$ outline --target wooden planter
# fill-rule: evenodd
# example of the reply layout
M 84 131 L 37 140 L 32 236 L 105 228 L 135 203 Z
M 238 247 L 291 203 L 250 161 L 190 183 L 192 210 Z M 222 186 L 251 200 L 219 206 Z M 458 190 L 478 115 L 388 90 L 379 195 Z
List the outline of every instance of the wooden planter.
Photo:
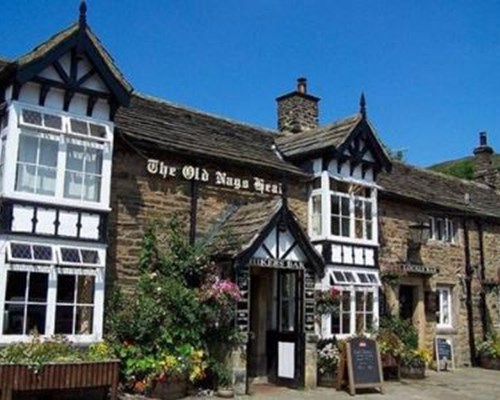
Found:
M 321 387 L 325 387 L 334 388 L 336 387 L 336 370 L 323 373 L 321 373 L 318 369 L 317 374 L 317 385 Z
M 401 376 L 400 367 L 400 359 L 389 354 L 381 354 L 381 360 L 384 378 L 384 380 L 388 380 L 393 379 L 400 380 Z
M 500 358 L 493 358 L 488 356 L 482 355 L 480 357 L 480 366 L 483 368 L 495 370 L 500 370 Z
M 117 400 L 117 391 L 120 361 L 114 360 L 113 361 L 93 362 L 57 363 L 44 365 L 38 372 L 26 365 L 12 364 L 0 364 L 0 400 L 10 400 L 15 399 L 15 394 L 19 392 L 52 391 L 78 389 L 87 389 L 105 387 L 110 388 L 111 400 Z

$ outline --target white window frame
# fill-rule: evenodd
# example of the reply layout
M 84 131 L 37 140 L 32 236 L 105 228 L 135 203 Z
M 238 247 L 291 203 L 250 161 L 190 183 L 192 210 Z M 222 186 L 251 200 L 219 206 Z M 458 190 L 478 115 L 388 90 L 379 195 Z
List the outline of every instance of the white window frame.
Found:
M 321 187 L 319 188 L 311 189 L 308 208 L 309 208 L 309 236 L 313 238 L 317 238 L 322 237 L 324 230 L 324 211 L 323 202 L 324 200 Z M 319 213 L 315 213 L 314 203 L 314 199 L 319 197 L 320 203 L 320 208 Z M 313 179 L 321 179 L 321 176 L 317 176 Z M 319 224 L 319 230 L 314 229 Z M 319 221 L 316 221 L 316 218 L 319 218 Z
M 11 263 L 24 264 L 26 263 L 31 264 L 43 264 L 50 265 L 56 263 L 56 247 L 52 245 L 39 243 L 35 243 L 19 241 L 11 241 L 7 243 L 7 261 Z M 34 253 L 34 246 L 51 247 L 52 258 L 49 260 L 45 260 L 33 258 L 29 259 L 17 258 L 13 256 L 12 247 L 13 243 L 15 245 L 19 244 L 20 245 L 29 246 L 33 255 Z
M 436 242 L 439 242 L 455 244 L 457 243 L 457 239 L 458 233 L 453 219 L 448 217 L 429 216 L 430 234 L 429 239 Z M 443 237 L 439 238 L 439 233 L 437 228 L 439 220 L 440 222 L 441 220 L 443 228 L 442 236 Z
M 9 108 L 9 126 L 1 132 L 6 135 L 5 159 L 2 190 L 3 195 L 12 199 L 24 200 L 36 202 L 42 201 L 48 204 L 61 204 L 63 201 L 65 205 L 77 207 L 84 207 L 90 210 L 109 211 L 111 182 L 111 169 L 113 149 L 113 122 L 96 118 L 89 118 L 65 112 L 48 110 L 43 107 L 30 105 L 17 101 L 13 101 Z M 41 194 L 20 191 L 16 190 L 16 175 L 19 147 L 19 138 L 21 133 L 34 136 L 50 136 L 58 141 L 58 147 L 55 195 Z M 103 150 L 99 201 L 83 200 L 64 197 L 64 183 L 66 167 L 66 152 L 68 143 L 84 143 Z M 21 113 L 23 108 L 29 109 L 43 113 L 61 116 L 63 120 L 64 133 L 35 126 L 28 126 L 21 121 Z M 92 137 L 84 135 L 70 133 L 66 130 L 71 117 L 94 124 L 105 126 L 107 134 L 105 138 Z
M 381 285 L 379 271 L 367 268 L 335 267 L 329 266 L 321 284 L 322 290 L 327 290 L 333 287 L 342 292 L 350 292 L 350 308 L 349 333 L 332 333 L 332 315 L 322 315 L 321 320 L 321 328 L 320 333 L 322 338 L 328 338 L 335 337 L 339 339 L 344 339 L 356 334 L 356 293 L 372 293 L 373 297 L 373 308 L 371 312 L 373 318 L 372 323 L 373 329 L 377 329 L 379 321 L 379 289 Z M 337 284 L 333 275 L 334 272 L 340 272 L 344 274 L 349 271 L 355 278 L 355 282 L 348 282 L 344 284 Z M 374 274 L 378 284 L 371 283 L 365 284 L 359 280 L 359 274 Z M 366 315 L 366 303 L 363 311 Z M 342 332 L 342 320 L 340 324 Z M 364 322 L 366 325 L 366 316 Z
M 62 266 L 75 266 L 95 268 L 97 267 L 104 268 L 104 261 L 103 256 L 99 250 L 94 248 L 86 248 L 75 246 L 62 245 L 57 247 L 58 259 L 58 264 Z M 98 261 L 99 262 L 95 263 L 75 262 L 65 261 L 61 253 L 62 249 L 69 249 L 78 251 L 80 260 L 83 260 L 83 256 L 82 251 L 97 251 Z
M 453 291 L 451 286 L 441 285 L 436 286 L 436 294 L 438 297 L 438 320 L 436 324 L 437 329 L 448 329 L 453 328 Z M 448 302 L 447 307 L 447 311 L 449 319 L 448 323 L 443 322 L 443 318 L 445 314 L 443 311 L 445 311 L 445 306 L 443 300 L 443 293 L 447 293 Z
M 314 174 L 314 179 L 321 179 L 321 188 L 311 188 L 309 195 L 309 235 L 314 240 L 334 240 L 338 242 L 348 243 L 371 244 L 378 244 L 377 207 L 377 196 L 378 186 L 373 183 L 350 179 L 342 179 L 341 177 L 331 174 L 326 170 L 318 171 Z M 337 215 L 333 215 L 331 206 L 332 196 L 338 196 L 339 198 L 347 198 L 349 201 L 349 236 L 332 235 L 332 218 L 342 218 Z M 347 193 L 330 190 L 330 180 L 334 180 L 352 186 L 358 186 L 365 189 L 370 189 L 371 193 L 369 197 L 355 195 L 353 191 Z M 321 196 L 321 233 L 319 234 L 313 230 L 313 196 Z M 361 238 L 357 238 L 355 228 L 357 219 L 355 215 L 355 200 L 362 201 L 362 207 L 363 213 L 362 218 L 363 234 Z M 366 203 L 371 203 L 371 218 L 366 218 Z M 371 223 L 371 239 L 368 238 L 369 220 Z
M 30 340 L 30 335 L 4 334 L 4 325 L 7 283 L 8 271 L 35 272 L 49 273 L 45 327 L 45 333 L 42 337 L 51 337 L 55 332 L 55 323 L 57 300 L 57 280 L 59 275 L 87 275 L 94 276 L 93 311 L 92 334 L 64 334 L 66 338 L 75 343 L 92 343 L 102 340 L 103 330 L 104 295 L 105 270 L 104 266 L 105 258 L 105 249 L 100 247 L 89 247 L 77 246 L 69 244 L 61 247 L 77 248 L 83 250 L 97 250 L 99 257 L 99 266 L 80 264 L 79 266 L 61 265 L 59 261 L 60 257 L 59 251 L 60 246 L 43 242 L 32 243 L 33 245 L 52 246 L 55 259 L 52 264 L 35 263 L 28 260 L 15 261 L 10 258 L 10 242 L 4 242 L 4 246 L 0 246 L 0 343 L 9 343 Z M 15 243 L 23 243 L 20 241 L 11 241 Z

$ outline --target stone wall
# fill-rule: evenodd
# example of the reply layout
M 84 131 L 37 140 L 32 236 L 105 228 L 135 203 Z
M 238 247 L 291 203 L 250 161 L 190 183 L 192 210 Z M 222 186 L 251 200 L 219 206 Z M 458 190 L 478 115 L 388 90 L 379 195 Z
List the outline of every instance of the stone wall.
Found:
M 392 284 L 384 278 L 384 289 L 389 307 L 394 312 L 399 312 L 399 285 L 414 286 L 417 299 L 413 321 L 419 332 L 419 345 L 433 350 L 433 342 L 436 335 L 448 337 L 453 340 L 458 365 L 467 365 L 471 364 L 465 282 L 466 278 L 466 269 L 464 238 L 464 230 L 462 226 L 462 216 L 452 217 L 458 230 L 456 243 L 448 243 L 431 240 L 421 247 L 420 254 L 423 264 L 438 268 L 439 272 L 431 276 L 405 273 L 400 270 L 407 261 L 408 254 L 409 226 L 419 221 L 425 221 L 430 214 L 437 214 L 441 211 L 395 199 L 381 198 L 379 204 L 380 244 L 379 262 L 382 276 L 392 275 Z M 474 337 L 476 342 L 482 339 L 484 334 L 482 322 L 481 295 L 479 234 L 476 222 L 467 217 L 467 227 L 469 238 L 470 262 L 472 269 L 472 302 Z M 435 292 L 437 284 L 452 288 L 452 329 L 443 330 L 436 327 L 436 316 L 425 307 L 425 292 Z M 484 254 L 487 277 L 492 277 L 500 263 L 500 224 L 490 223 L 484 225 L 483 231 Z M 486 296 L 488 306 L 489 328 L 493 328 L 499 324 L 498 293 L 490 292 Z
M 121 285 L 132 286 L 137 275 L 138 260 L 145 231 L 154 221 L 165 221 L 175 215 L 179 218 L 187 235 L 190 228 L 192 188 L 192 183 L 181 178 L 164 178 L 159 175 L 150 175 L 145 168 L 149 157 L 163 160 L 171 165 L 181 165 L 197 163 L 210 170 L 223 170 L 235 176 L 252 178 L 257 176 L 271 182 L 279 182 L 281 176 L 274 176 L 258 171 L 252 171 L 248 168 L 239 168 L 207 163 L 187 158 L 174 157 L 162 153 L 135 151 L 119 140 L 116 145 L 113 158 L 111 212 L 109 222 L 108 276 L 112 281 L 119 281 Z M 252 191 L 221 187 L 201 182 L 198 185 L 198 201 L 196 215 L 196 232 L 197 240 L 201 240 L 212 234 L 214 229 L 226 218 L 235 205 L 260 201 L 264 199 L 279 198 L 277 194 L 262 194 Z M 290 208 L 299 215 L 304 227 L 306 226 L 307 206 L 307 194 L 304 183 L 292 182 L 288 191 Z
M 313 129 L 318 127 L 318 120 L 319 114 L 318 103 L 318 99 L 306 94 L 294 93 L 278 99 L 278 129 L 283 132 L 291 132 L 296 133 Z

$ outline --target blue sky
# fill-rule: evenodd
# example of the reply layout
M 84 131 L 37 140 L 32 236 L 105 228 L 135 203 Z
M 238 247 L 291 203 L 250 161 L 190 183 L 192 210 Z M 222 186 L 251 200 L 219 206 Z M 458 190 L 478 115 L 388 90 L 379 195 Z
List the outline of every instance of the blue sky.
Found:
M 333 0 L 88 0 L 88 22 L 136 90 L 195 108 L 263 127 L 276 128 L 276 97 L 294 89 L 297 76 L 307 76 L 310 93 L 321 97 L 320 118 L 322 123 L 328 123 L 357 111 L 361 90 L 366 94 L 369 117 L 385 144 L 392 149 L 407 149 L 406 156 L 409 162 L 422 166 L 470 154 L 477 143 L 479 130 L 488 130 L 490 144 L 500 152 L 500 0 L 421 0 L 415 1 Z M 0 17 L 0 56 L 16 58 L 77 19 L 79 0 L 24 0 L 3 2 Z

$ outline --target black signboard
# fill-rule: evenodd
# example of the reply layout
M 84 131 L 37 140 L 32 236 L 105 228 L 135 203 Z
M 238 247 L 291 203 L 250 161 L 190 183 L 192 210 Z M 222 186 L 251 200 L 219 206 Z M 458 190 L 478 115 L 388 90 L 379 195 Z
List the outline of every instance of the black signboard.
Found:
M 437 370 L 447 370 L 449 366 L 453 369 L 454 367 L 454 356 L 452 340 L 448 338 L 440 337 L 436 337 L 435 342 L 435 350 Z
M 346 356 L 349 387 L 350 394 L 354 396 L 356 388 L 365 388 L 378 387 L 382 393 L 384 388 L 382 387 L 383 379 L 382 369 L 379 350 L 377 344 L 374 340 L 366 338 L 354 338 L 346 343 L 345 350 Z

